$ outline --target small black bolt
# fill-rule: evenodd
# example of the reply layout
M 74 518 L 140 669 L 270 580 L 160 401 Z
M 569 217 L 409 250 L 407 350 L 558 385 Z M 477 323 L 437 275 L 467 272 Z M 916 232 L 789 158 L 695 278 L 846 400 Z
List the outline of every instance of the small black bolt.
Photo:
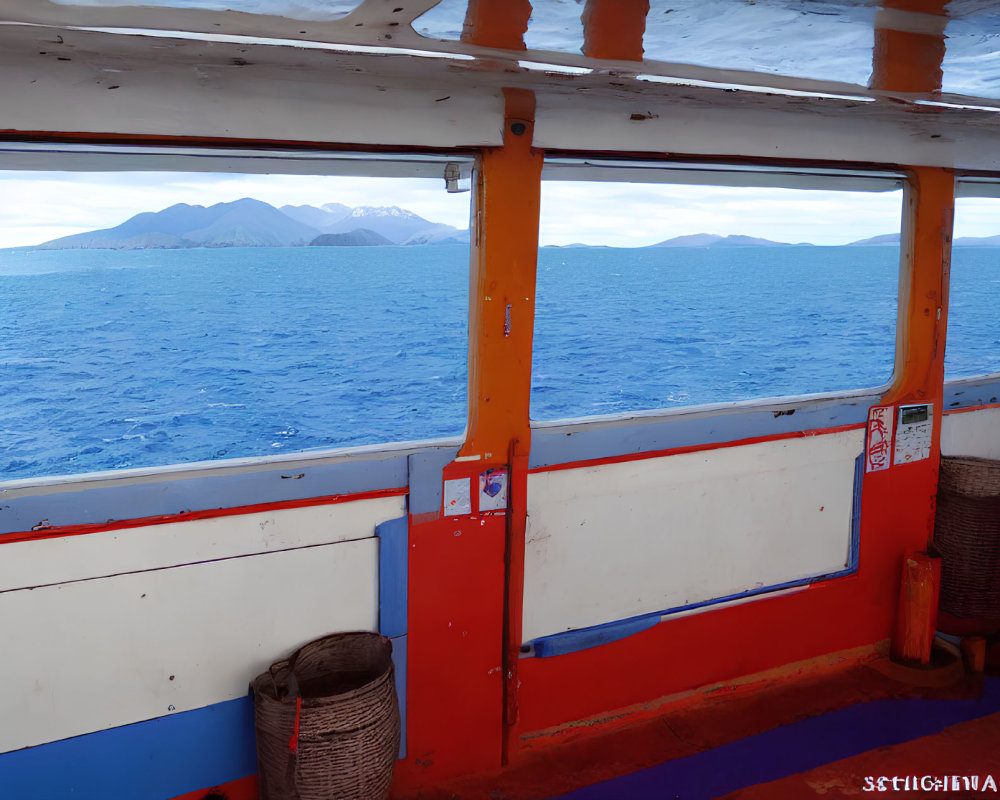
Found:
M 513 122 L 510 126 L 510 130 L 514 135 L 519 136 L 523 135 L 528 127 L 522 122 Z

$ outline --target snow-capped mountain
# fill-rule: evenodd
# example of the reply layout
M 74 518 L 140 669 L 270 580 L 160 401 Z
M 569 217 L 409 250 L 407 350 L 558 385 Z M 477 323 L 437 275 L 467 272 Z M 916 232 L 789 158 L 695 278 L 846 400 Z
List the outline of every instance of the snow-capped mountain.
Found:
M 179 204 L 157 212 L 143 212 L 114 227 L 60 238 L 38 246 L 53 249 L 92 248 L 128 249 L 251 246 L 295 246 L 312 244 L 320 235 L 365 233 L 359 236 L 342 236 L 324 239 L 322 244 L 346 246 L 364 238 L 364 244 L 429 244 L 468 241 L 468 233 L 449 225 L 431 222 L 408 210 L 395 206 L 379 207 L 365 206 L 353 208 L 339 203 L 327 203 L 320 207 L 306 205 L 275 207 L 251 197 L 236 201 L 209 206 Z

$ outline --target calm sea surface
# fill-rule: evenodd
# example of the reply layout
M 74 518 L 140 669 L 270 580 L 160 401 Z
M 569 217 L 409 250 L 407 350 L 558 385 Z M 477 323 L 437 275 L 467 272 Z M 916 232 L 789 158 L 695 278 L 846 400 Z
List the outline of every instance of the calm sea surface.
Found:
M 0 480 L 259 455 L 459 434 L 465 426 L 468 280 L 468 250 L 460 247 L 248 248 L 159 251 L 0 251 Z M 531 416 L 546 419 L 875 386 L 887 382 L 892 371 L 899 252 L 893 247 L 749 249 L 541 249 Z M 955 377 L 1000 369 L 1000 324 L 995 313 L 1000 292 L 1000 249 L 964 249 L 954 255 L 948 370 Z

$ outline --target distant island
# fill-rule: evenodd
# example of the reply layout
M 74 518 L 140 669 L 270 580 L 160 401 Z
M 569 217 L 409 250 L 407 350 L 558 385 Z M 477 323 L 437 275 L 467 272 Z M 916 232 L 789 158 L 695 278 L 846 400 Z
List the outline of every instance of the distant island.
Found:
M 305 205 L 276 207 L 251 197 L 243 199 L 209 206 L 177 204 L 157 212 L 143 212 L 114 227 L 62 237 L 38 245 L 35 249 L 173 249 L 203 247 L 240 247 L 434 245 L 469 243 L 469 231 L 429 221 L 410 211 L 397 207 L 353 207 L 331 202 L 320 207 Z
M 981 237 L 960 237 L 953 240 L 952 244 L 956 247 L 993 247 L 1000 246 L 1000 235 Z M 901 237 L 900 233 L 892 233 L 853 242 L 848 246 L 899 246 Z
M 675 237 L 650 246 L 653 247 L 711 247 L 715 248 L 730 247 L 765 247 L 814 246 L 809 243 L 802 243 L 794 244 L 743 235 L 734 235 L 722 236 L 715 234 L 702 233 Z

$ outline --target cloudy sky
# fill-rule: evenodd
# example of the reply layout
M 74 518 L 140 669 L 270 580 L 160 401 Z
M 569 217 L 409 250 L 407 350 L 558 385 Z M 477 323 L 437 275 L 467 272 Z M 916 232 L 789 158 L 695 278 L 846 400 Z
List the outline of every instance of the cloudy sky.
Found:
M 679 235 L 702 233 L 753 235 L 779 241 L 834 245 L 900 230 L 901 193 L 834 192 L 782 189 L 551 181 L 543 186 L 540 244 L 586 243 L 628 247 L 652 244 Z M 204 205 L 253 197 L 278 206 L 337 202 L 352 206 L 398 205 L 431 220 L 464 228 L 468 226 L 470 193 L 445 193 L 442 180 L 416 179 L 186 173 L 48 173 L 0 172 L 0 247 L 34 245 L 64 235 L 115 226 L 139 212 L 157 211 L 179 202 Z M 956 235 L 982 236 L 1000 234 L 1000 200 L 961 200 L 956 220 Z

